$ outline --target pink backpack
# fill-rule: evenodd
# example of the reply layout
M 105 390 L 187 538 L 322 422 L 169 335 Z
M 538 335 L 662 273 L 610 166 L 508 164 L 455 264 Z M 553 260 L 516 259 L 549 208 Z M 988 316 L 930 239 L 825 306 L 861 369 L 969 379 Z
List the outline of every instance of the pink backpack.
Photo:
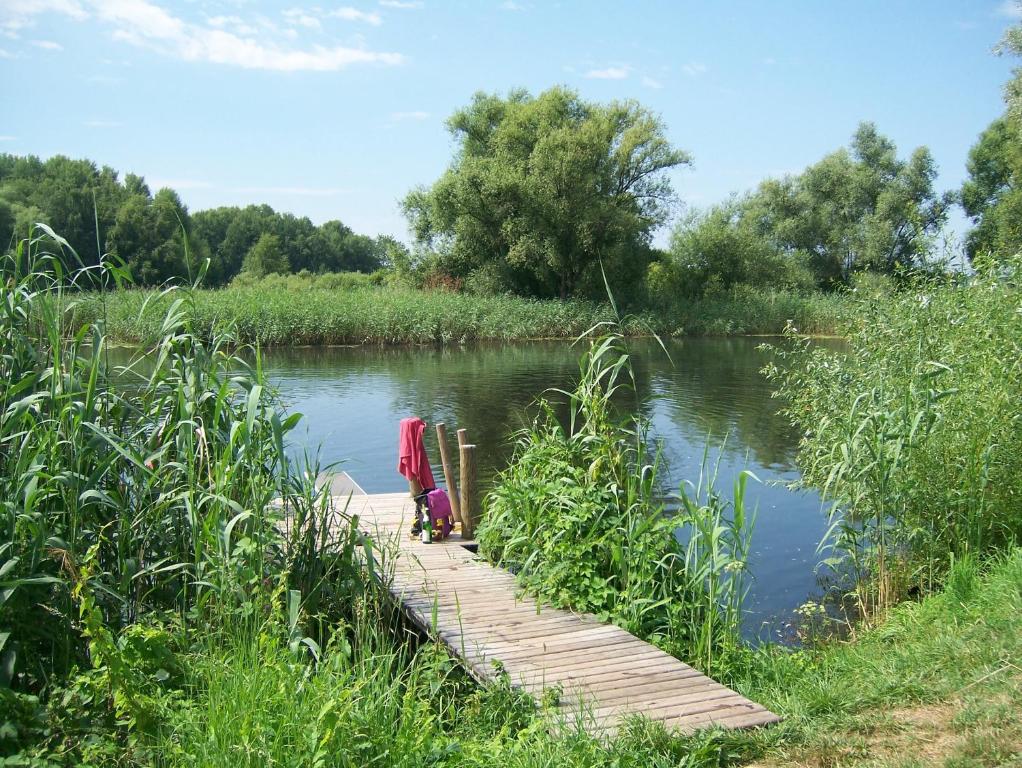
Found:
M 427 507 L 429 511 L 434 540 L 445 539 L 453 530 L 454 520 L 449 498 L 446 491 L 442 489 L 435 489 L 427 493 Z

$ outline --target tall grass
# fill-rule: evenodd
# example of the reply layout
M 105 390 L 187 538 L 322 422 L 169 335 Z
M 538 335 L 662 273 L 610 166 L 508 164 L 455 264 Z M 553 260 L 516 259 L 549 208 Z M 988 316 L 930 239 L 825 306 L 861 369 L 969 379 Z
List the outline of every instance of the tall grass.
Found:
M 611 316 L 608 308 L 582 301 L 539 301 L 507 296 L 480 297 L 441 291 L 424 292 L 408 288 L 311 288 L 297 291 L 272 281 L 249 287 L 196 291 L 188 308 L 190 326 L 204 339 L 230 330 L 240 341 L 265 345 L 456 343 L 483 340 L 576 337 L 594 324 Z M 170 299 L 148 291 L 120 291 L 106 298 L 110 336 L 126 342 L 143 342 L 158 333 Z M 98 294 L 80 300 L 76 306 L 78 323 L 100 315 Z
M 770 369 L 790 404 L 788 414 L 805 432 L 799 458 L 804 484 L 819 487 L 836 503 L 831 542 L 837 557 L 850 564 L 862 610 L 883 609 L 915 589 L 926 591 L 940 583 L 954 556 L 979 555 L 1005 547 L 1022 535 L 1022 330 L 1022 296 L 1017 287 L 1018 259 L 1003 268 L 979 266 L 976 275 L 921 279 L 897 294 L 860 299 L 850 314 L 845 352 L 834 352 L 803 343 L 787 354 L 784 370 Z
M 4 534 L 0 547 L 0 650 L 3 672 L 0 689 L 8 703 L 20 696 L 47 696 L 77 668 L 107 665 L 101 660 L 117 658 L 111 638 L 144 617 L 171 615 L 186 636 L 230 616 L 257 618 L 275 589 L 284 587 L 304 601 L 305 614 L 334 616 L 363 589 L 364 563 L 353 555 L 363 544 L 356 531 L 336 515 L 308 476 L 300 474 L 284 457 L 284 439 L 299 417 L 282 415 L 262 373 L 257 350 L 248 355 L 225 333 L 202 339 L 191 330 L 191 292 L 167 291 L 153 341 L 128 365 L 114 369 L 107 364 L 108 339 L 103 318 L 77 329 L 67 325 L 75 307 L 63 286 L 88 281 L 109 268 L 104 264 L 67 277 L 58 266 L 69 261 L 41 251 L 42 242 L 62 242 L 47 229 L 44 236 L 26 239 L 0 262 L 0 340 L 0 521 Z M 311 643 L 323 643 L 327 625 L 320 623 Z
M 726 292 L 711 293 L 692 299 L 677 299 L 657 313 L 658 321 L 666 334 L 701 336 L 766 335 L 780 334 L 791 324 L 802 333 L 810 335 L 834 335 L 840 333 L 843 321 L 852 303 L 844 293 L 803 293 L 739 285 Z
M 670 515 L 662 497 L 659 450 L 649 454 L 646 424 L 617 415 L 611 400 L 633 389 L 630 361 L 619 329 L 593 340 L 581 359 L 579 383 L 574 391 L 566 393 L 570 413 L 567 429 L 560 422 L 550 401 L 540 399 L 537 419 L 519 435 L 515 455 L 486 500 L 483 520 L 477 535 L 483 555 L 515 571 L 528 590 L 555 605 L 593 612 L 713 673 L 728 676 L 727 653 L 738 649 L 743 580 L 752 522 L 744 510 L 745 474 L 739 478 L 733 503 L 704 482 L 681 494 L 679 514 Z
M 187 309 L 191 326 L 203 339 L 230 330 L 241 342 L 274 345 L 457 343 L 475 341 L 578 337 L 595 324 L 613 319 L 611 307 L 578 300 L 561 301 L 535 300 L 509 296 L 476 296 L 441 290 L 425 291 L 397 286 L 372 286 L 368 278 L 346 282 L 329 275 L 314 278 L 272 276 L 252 284 L 241 283 L 226 289 L 196 291 Z M 662 311 L 649 311 L 623 328 L 628 335 L 648 335 L 650 329 L 663 335 L 713 335 L 780 334 L 791 320 L 805 333 L 833 334 L 847 300 L 840 296 L 805 296 L 747 289 L 722 296 L 706 297 Z M 110 338 L 123 342 L 142 343 L 158 334 L 170 300 L 153 291 L 126 290 L 78 297 L 75 303 L 75 324 L 88 323 L 106 314 Z

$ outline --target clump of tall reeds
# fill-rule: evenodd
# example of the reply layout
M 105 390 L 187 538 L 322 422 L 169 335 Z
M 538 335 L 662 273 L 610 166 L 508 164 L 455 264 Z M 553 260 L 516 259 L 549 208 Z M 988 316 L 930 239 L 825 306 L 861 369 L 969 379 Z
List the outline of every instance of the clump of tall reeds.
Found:
M 0 524 L 4 533 L 0 546 L 0 690 L 7 704 L 21 696 L 45 697 L 77 668 L 106 665 L 118 645 L 104 642 L 140 621 L 171 617 L 184 636 L 226 626 L 231 620 L 261 622 L 271 603 L 285 593 L 299 602 L 311 646 L 324 643 L 328 623 L 310 621 L 320 615 L 336 621 L 367 579 L 360 536 L 331 506 L 312 480 L 286 459 L 283 440 L 300 416 L 284 414 L 263 375 L 258 350 L 243 348 L 229 333 L 197 334 L 191 323 L 193 292 L 169 290 L 162 294 L 164 312 L 129 365 L 113 368 L 107 361 L 108 338 L 103 312 L 83 326 L 75 314 L 80 288 L 99 287 L 96 301 L 105 302 L 104 282 L 125 277 L 114 265 L 100 264 L 66 275 L 61 267 L 75 255 L 46 253 L 46 244 L 68 245 L 46 228 L 0 259 Z
M 835 505 L 829 546 L 834 548 L 834 561 L 848 564 L 860 609 L 866 614 L 882 611 L 911 592 L 931 590 L 942 582 L 953 558 L 997 551 L 1022 536 L 1022 319 L 1022 297 L 1017 282 L 1022 263 L 1017 259 L 1000 266 L 977 264 L 976 274 L 919 278 L 896 293 L 860 298 L 849 316 L 847 348 L 837 351 L 817 348 L 804 341 L 782 355 L 783 369 L 769 368 L 789 404 L 787 413 L 805 431 L 799 458 L 804 484 L 820 488 Z
M 726 675 L 718 654 L 738 644 L 743 583 L 751 520 L 744 511 L 745 474 L 740 479 L 731 502 L 703 481 L 683 495 L 678 514 L 670 514 L 664 502 L 659 448 L 649 449 L 648 425 L 635 415 L 621 415 L 612 401 L 633 389 L 630 359 L 619 327 L 609 324 L 597 338 L 587 338 L 588 348 L 581 358 L 579 383 L 573 392 L 561 392 L 570 408 L 567 427 L 558 420 L 554 403 L 541 398 L 534 423 L 519 434 L 515 455 L 486 500 L 484 518 L 477 535 L 483 555 L 515 571 L 528 590 L 555 605 L 593 612 L 705 669 Z
M 377 344 L 454 344 L 486 340 L 574 338 L 595 323 L 612 317 L 608 307 L 585 301 L 545 301 L 509 296 L 478 296 L 442 291 L 425 291 L 399 287 L 346 286 L 320 282 L 302 289 L 299 301 L 289 281 L 282 278 L 217 290 L 199 290 L 186 308 L 190 325 L 204 339 L 229 330 L 240 342 L 264 345 Z M 171 300 L 154 291 L 128 290 L 112 292 L 105 300 L 111 338 L 128 342 L 142 341 L 158 330 Z M 99 294 L 90 294 L 78 302 L 78 316 L 83 319 L 99 317 L 103 311 Z M 632 332 L 642 332 L 637 324 Z

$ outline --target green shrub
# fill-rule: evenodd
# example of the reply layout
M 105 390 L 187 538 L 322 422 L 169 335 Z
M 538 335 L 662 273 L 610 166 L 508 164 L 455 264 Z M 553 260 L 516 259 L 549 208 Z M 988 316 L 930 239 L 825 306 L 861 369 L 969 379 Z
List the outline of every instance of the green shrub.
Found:
M 790 404 L 788 414 L 805 433 L 799 456 L 804 485 L 820 487 L 836 503 L 833 544 L 851 561 L 857 579 L 870 593 L 859 595 L 864 608 L 887 605 L 912 588 L 930 589 L 946 572 L 951 556 L 979 555 L 1005 546 L 1022 535 L 1022 298 L 1016 283 L 1020 262 L 1016 259 L 1006 268 L 981 267 L 975 275 L 919 279 L 900 292 L 857 295 L 845 326 L 849 344 L 843 352 L 802 344 L 788 354 L 784 370 L 770 369 Z
M 678 514 L 669 515 L 661 498 L 659 454 L 648 454 L 645 423 L 616 417 L 610 400 L 630 388 L 631 367 L 618 332 L 595 340 L 582 358 L 580 381 L 569 397 L 570 426 L 563 428 L 551 403 L 541 399 L 537 419 L 519 437 L 514 457 L 486 499 L 484 518 L 477 535 L 483 555 L 517 572 L 526 589 L 555 605 L 592 612 L 707 670 L 728 675 L 727 654 L 737 649 L 745 567 L 752 522 L 744 511 L 744 472 L 735 485 L 734 507 L 708 484 L 683 492 Z

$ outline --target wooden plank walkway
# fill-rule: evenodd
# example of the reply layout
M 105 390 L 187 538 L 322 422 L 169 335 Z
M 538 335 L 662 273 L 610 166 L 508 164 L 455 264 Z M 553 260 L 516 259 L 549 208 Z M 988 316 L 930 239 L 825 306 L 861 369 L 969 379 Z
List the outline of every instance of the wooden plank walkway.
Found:
M 479 559 L 455 533 L 449 540 L 426 545 L 408 535 L 415 508 L 407 493 L 366 495 L 350 479 L 333 488 L 352 492 L 347 513 L 359 516 L 361 529 L 398 545 L 392 591 L 415 624 L 443 642 L 480 681 L 493 680 L 503 669 L 512 683 L 539 699 L 547 688 L 558 687 L 561 712 L 593 732 L 614 733 L 622 718 L 637 713 L 662 722 L 669 728 L 687 732 L 711 726 L 738 728 L 766 725 L 780 720 L 776 715 L 631 634 L 588 615 L 541 606 L 519 592 L 514 576 Z M 338 497 L 340 509 L 349 496 Z

